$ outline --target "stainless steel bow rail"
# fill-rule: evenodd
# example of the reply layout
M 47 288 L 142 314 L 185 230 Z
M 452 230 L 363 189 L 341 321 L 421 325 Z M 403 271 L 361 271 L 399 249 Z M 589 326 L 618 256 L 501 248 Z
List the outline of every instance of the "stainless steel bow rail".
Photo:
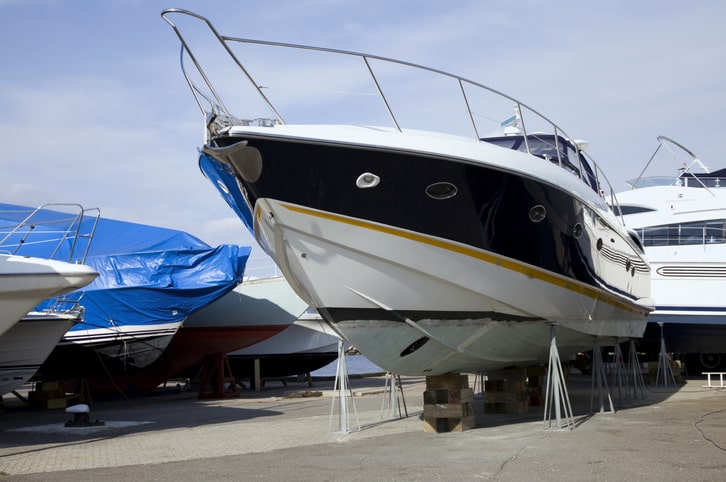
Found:
M 271 87 L 254 77 L 239 58 L 233 48 L 237 43 L 325 53 L 347 56 L 361 59 L 375 90 L 396 130 L 402 131 L 401 118 L 395 114 L 379 73 L 387 67 L 398 66 L 432 74 L 455 81 L 469 123 L 477 140 L 482 138 L 477 119 L 483 119 L 496 123 L 498 129 L 510 128 L 523 137 L 526 152 L 532 154 L 529 144 L 531 137 L 542 133 L 528 128 L 529 124 L 537 126 L 544 125 L 547 131 L 554 134 L 552 147 L 558 159 L 550 158 L 552 162 L 558 161 L 560 167 L 572 171 L 572 164 L 563 159 L 564 147 L 558 144 L 564 139 L 575 153 L 579 167 L 574 174 L 600 194 L 605 194 L 599 187 L 603 181 L 610 188 L 611 206 L 617 203 L 613 196 L 614 190 L 600 168 L 572 137 L 568 136 L 560 127 L 529 106 L 499 91 L 465 78 L 440 70 L 408 62 L 380 56 L 350 51 L 296 44 L 232 37 L 220 34 L 207 18 L 187 10 L 174 8 L 161 11 L 161 16 L 171 27 L 181 42 L 180 62 L 183 74 L 202 113 L 207 116 L 208 121 L 218 123 L 217 129 L 223 130 L 235 125 L 262 125 L 285 124 L 283 117 L 265 91 L 270 92 Z M 171 19 L 174 14 L 198 19 L 205 24 L 240 72 L 268 108 L 274 119 L 266 119 L 254 116 L 244 120 L 234 116 L 225 103 L 179 28 Z M 500 103 L 503 99 L 509 107 L 514 106 L 514 115 L 508 114 L 506 120 L 492 116 L 482 115 L 472 108 L 474 96 L 482 93 L 496 96 Z M 195 84 L 185 66 L 185 56 L 189 59 L 201 78 L 205 88 Z M 582 154 L 594 168 L 592 175 L 584 167 Z M 376 62 L 383 64 L 380 70 L 375 67 Z M 436 119 L 448 119 L 445 114 Z M 335 93 L 347 92 L 343 88 Z M 587 179 L 593 175 L 596 179 Z M 294 81 L 296 76 L 289 76 Z

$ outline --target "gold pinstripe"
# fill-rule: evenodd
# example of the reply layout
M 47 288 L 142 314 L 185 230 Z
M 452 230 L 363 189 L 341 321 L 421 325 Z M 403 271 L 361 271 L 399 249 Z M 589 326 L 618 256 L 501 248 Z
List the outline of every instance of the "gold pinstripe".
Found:
M 512 271 L 516 272 L 589 297 L 632 313 L 647 314 L 647 311 L 629 304 L 624 303 L 608 294 L 579 282 L 558 277 L 544 271 L 504 258 L 477 250 L 469 247 L 456 244 L 439 239 L 434 239 L 415 233 L 388 226 L 375 224 L 359 219 L 353 219 L 327 212 L 318 211 L 299 206 L 281 203 L 282 207 L 291 211 L 311 216 L 329 220 L 404 238 L 421 243 L 444 249 L 487 262 Z

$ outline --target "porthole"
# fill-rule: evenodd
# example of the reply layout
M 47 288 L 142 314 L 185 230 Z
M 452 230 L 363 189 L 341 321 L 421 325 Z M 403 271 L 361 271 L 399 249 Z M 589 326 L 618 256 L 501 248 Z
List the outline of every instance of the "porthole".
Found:
M 533 223 L 538 223 L 545 219 L 546 215 L 546 210 L 544 206 L 540 205 L 536 205 L 530 209 L 529 214 L 529 218 Z
M 365 172 L 358 176 L 356 183 L 356 187 L 363 189 L 372 188 L 376 186 L 380 183 L 380 177 L 374 174 L 369 172 Z
M 582 236 L 583 232 L 583 227 L 581 223 L 576 223 L 574 227 L 573 228 L 573 234 L 576 239 L 578 239 Z
M 603 240 L 600 238 L 599 238 L 596 243 L 596 247 L 599 252 L 602 249 L 603 245 Z
M 448 182 L 440 182 L 429 185 L 426 189 L 426 193 L 429 197 L 433 199 L 440 200 L 448 199 L 456 195 L 458 191 L 456 187 L 452 184 Z

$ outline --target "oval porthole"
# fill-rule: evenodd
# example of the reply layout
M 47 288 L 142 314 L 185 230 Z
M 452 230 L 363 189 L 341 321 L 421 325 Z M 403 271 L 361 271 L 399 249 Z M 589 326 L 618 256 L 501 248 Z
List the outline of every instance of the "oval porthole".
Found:
M 540 205 L 536 205 L 530 209 L 529 214 L 529 218 L 533 223 L 538 223 L 545 219 L 546 215 L 546 210 L 544 206 Z
M 407 347 L 401 352 L 399 356 L 404 357 L 411 354 L 419 349 L 429 341 L 429 337 L 421 337 L 415 341 Z
M 372 188 L 378 185 L 380 181 L 380 177 L 374 174 L 369 172 L 365 172 L 358 176 L 356 183 L 356 187 L 363 189 Z
M 599 252 L 601 250 L 603 246 L 603 242 L 601 238 L 599 238 L 596 243 L 596 247 Z
M 217 184 L 220 190 L 224 192 L 225 194 L 229 195 L 230 193 L 228 188 L 227 187 L 221 180 L 217 180 Z
M 573 234 L 576 239 L 578 239 L 582 236 L 583 232 L 583 227 L 581 223 L 576 223 L 574 227 L 573 228 Z
M 452 197 L 456 195 L 458 191 L 456 187 L 452 184 L 448 182 L 440 182 L 429 185 L 426 189 L 426 194 L 433 199 L 440 200 L 447 199 Z

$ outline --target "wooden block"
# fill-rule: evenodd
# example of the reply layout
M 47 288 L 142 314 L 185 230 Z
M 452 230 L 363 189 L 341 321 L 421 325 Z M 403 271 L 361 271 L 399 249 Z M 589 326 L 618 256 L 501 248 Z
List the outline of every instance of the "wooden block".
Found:
M 473 415 L 472 403 L 465 403 L 463 404 L 446 404 L 424 405 L 424 418 L 452 418 Z
M 45 381 L 41 383 L 41 387 L 42 391 L 49 391 L 62 390 L 63 386 L 62 388 L 61 382 L 57 381 Z
M 423 394 L 424 404 L 457 403 L 462 403 L 470 401 L 473 401 L 473 390 L 469 388 L 464 389 L 446 389 L 426 390 Z
M 521 390 L 516 392 L 484 392 L 484 401 L 487 403 L 504 403 L 521 402 L 527 400 L 527 395 L 526 391 Z
M 475 427 L 475 416 L 473 415 L 457 418 L 446 418 L 430 419 L 424 418 L 424 431 L 429 433 L 434 432 L 438 433 L 451 432 L 461 432 Z
M 468 383 L 468 375 L 455 374 L 453 375 L 426 376 L 426 386 L 427 390 L 447 389 L 460 389 L 469 388 Z

